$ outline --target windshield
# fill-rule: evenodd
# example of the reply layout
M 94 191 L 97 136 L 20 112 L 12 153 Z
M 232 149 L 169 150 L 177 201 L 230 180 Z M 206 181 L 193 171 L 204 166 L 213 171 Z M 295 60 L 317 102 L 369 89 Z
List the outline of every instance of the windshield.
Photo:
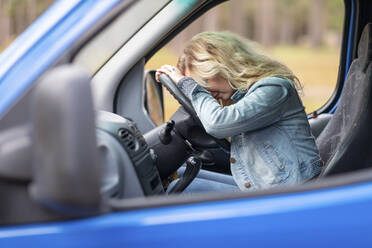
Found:
M 137 2 L 123 14 L 119 15 L 114 21 L 85 45 L 75 56 L 74 62 L 85 67 L 91 75 L 95 74 L 108 60 L 117 51 L 121 48 L 132 35 L 136 32 L 170 1 L 168 0 L 143 0 Z

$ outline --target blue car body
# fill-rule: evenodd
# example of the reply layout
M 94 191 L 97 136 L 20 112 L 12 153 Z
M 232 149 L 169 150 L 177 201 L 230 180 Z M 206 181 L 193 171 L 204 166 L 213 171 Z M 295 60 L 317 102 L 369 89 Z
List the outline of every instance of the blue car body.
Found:
M 60 221 L 6 226 L 0 226 L 0 247 L 163 247 L 167 245 L 181 247 L 296 247 L 370 247 L 372 243 L 372 217 L 371 213 L 372 201 L 372 181 L 367 180 L 357 181 L 351 179 L 341 182 L 337 179 L 330 179 L 329 184 L 310 187 L 299 187 L 294 190 L 252 194 L 248 197 L 202 202 L 192 201 L 186 204 L 171 204 L 167 206 L 148 207 L 112 213 L 108 212 L 97 216 Z M 75 0 L 73 1 L 58 1 L 35 22 L 6 50 L 0 55 L 0 116 L 5 113 L 42 73 L 50 67 L 74 42 L 107 13 L 119 4 L 120 0 Z M 350 29 L 354 28 L 355 2 L 351 0 Z M 348 52 L 347 68 L 350 64 L 350 50 Z M 352 37 L 349 37 L 349 50 L 352 46 Z
M 0 110 L 1 114 L 29 87 L 32 82 L 53 63 L 67 49 L 85 32 L 120 1 L 89 1 L 81 0 L 79 1 L 60 1 L 55 4 L 49 9 L 21 35 L 1 54 L 0 61 L 1 68 L 0 75 L 0 91 L 4 93 L 1 97 Z M 23 75 L 22 79 L 18 78 L 21 73 Z

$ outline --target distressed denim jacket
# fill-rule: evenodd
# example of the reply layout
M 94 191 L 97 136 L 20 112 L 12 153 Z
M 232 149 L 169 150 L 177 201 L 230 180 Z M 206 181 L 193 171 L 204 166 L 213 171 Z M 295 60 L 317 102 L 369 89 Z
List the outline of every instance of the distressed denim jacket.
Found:
M 231 149 L 230 156 L 231 170 L 234 180 L 241 190 L 261 189 L 279 185 L 292 185 L 304 182 L 320 173 L 322 164 L 314 138 L 311 133 L 309 123 L 304 108 L 295 88 L 288 80 L 277 77 L 270 77 L 264 78 L 253 84 L 248 91 L 236 91 L 231 98 L 235 103 L 229 106 L 222 106 L 202 87 L 191 78 L 185 77 L 180 80 L 177 85 L 189 98 L 207 133 L 217 138 L 224 138 L 231 137 Z

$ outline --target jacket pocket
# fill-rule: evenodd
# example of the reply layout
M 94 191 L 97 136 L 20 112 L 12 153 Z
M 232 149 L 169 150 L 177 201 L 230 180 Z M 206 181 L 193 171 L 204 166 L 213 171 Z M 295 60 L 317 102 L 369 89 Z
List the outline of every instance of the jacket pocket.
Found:
M 260 154 L 266 165 L 260 165 L 262 166 L 266 166 L 269 173 L 272 173 L 272 177 L 269 177 L 271 182 L 265 182 L 271 184 L 281 184 L 285 182 L 290 175 L 291 168 L 293 168 L 293 162 L 287 157 L 285 153 L 281 152 L 276 148 L 272 145 L 268 143 L 264 143 L 259 146 L 259 150 Z

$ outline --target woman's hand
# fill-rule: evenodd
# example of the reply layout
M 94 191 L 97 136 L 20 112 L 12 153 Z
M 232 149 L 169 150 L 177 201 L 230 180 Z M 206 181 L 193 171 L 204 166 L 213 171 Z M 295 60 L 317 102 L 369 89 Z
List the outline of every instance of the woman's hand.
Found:
M 164 73 L 168 75 L 173 81 L 173 82 L 177 84 L 178 81 L 184 77 L 185 77 L 179 70 L 179 69 L 173 66 L 167 65 L 163 65 L 161 68 L 157 69 L 155 76 L 157 81 L 159 82 L 159 77 L 161 73 Z

